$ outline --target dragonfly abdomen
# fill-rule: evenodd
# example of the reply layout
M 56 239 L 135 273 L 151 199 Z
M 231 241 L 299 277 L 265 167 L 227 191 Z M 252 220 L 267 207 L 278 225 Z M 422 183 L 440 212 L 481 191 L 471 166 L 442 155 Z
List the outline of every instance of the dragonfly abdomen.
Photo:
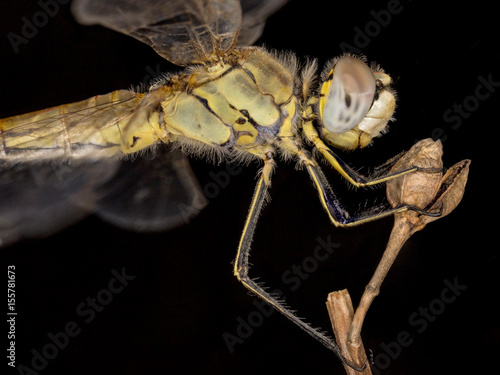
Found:
M 134 152 L 157 142 L 158 138 L 155 131 L 148 121 L 150 113 L 141 110 L 141 104 L 144 94 L 123 90 L 118 90 L 108 94 L 96 96 L 83 101 L 58 106 L 0 120 L 0 160 L 11 162 L 41 161 L 55 159 L 99 159 Z

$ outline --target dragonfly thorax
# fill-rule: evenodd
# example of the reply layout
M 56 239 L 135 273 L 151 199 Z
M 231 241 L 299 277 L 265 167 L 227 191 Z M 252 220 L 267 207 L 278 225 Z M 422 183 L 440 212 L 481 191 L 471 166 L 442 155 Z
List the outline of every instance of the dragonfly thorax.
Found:
M 294 72 L 272 55 L 259 48 L 243 48 L 235 51 L 239 59 L 233 59 L 209 66 L 197 66 L 189 68 L 184 75 L 185 84 L 173 87 L 168 98 L 161 103 L 161 122 L 158 126 L 167 133 L 167 139 L 160 137 L 167 141 L 177 142 L 182 145 L 197 146 L 196 152 L 201 144 L 224 152 L 241 151 L 260 156 L 281 136 L 291 135 L 294 120 L 297 116 L 297 99 L 294 93 Z

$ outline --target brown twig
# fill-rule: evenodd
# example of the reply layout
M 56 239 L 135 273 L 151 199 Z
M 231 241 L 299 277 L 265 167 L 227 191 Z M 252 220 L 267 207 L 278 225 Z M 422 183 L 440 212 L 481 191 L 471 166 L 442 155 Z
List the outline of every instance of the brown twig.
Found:
M 370 367 L 367 362 L 367 357 L 362 342 L 353 343 L 349 342 L 348 337 L 353 315 L 353 305 L 349 294 L 347 290 L 338 291 L 330 293 L 326 303 L 333 329 L 337 343 L 340 348 L 342 353 L 345 358 L 361 367 L 365 364 L 367 365 L 362 372 L 358 372 L 347 365 L 344 365 L 345 370 L 348 375 L 372 375 Z
M 370 281 L 367 285 L 354 315 L 349 334 L 349 341 L 355 344 L 362 341 L 360 334 L 364 319 L 369 308 L 375 297 L 379 294 L 381 285 L 403 245 L 411 235 L 411 227 L 406 216 L 396 213 L 394 226 L 387 246 L 379 263 Z
M 470 160 L 465 160 L 456 164 L 443 175 L 440 171 L 442 170 L 442 146 L 440 141 L 434 142 L 430 138 L 417 143 L 393 166 L 393 170 L 403 170 L 416 166 L 421 169 L 402 178 L 390 181 L 387 185 L 387 196 L 390 203 L 395 207 L 406 206 L 413 209 L 395 214 L 395 220 L 389 241 L 380 262 L 362 296 L 358 307 L 354 314 L 351 300 L 347 290 L 330 293 L 327 303 L 329 314 L 338 344 L 345 358 L 361 366 L 366 363 L 366 357 L 360 336 L 363 323 L 368 310 L 375 297 L 379 294 L 381 285 L 404 243 L 416 232 L 422 229 L 429 223 L 445 216 L 455 209 L 462 198 L 467 180 Z M 371 374 L 369 366 L 361 373 L 345 365 L 347 374 Z
M 419 142 L 394 165 L 393 169 L 398 170 L 405 169 L 414 166 L 418 166 L 424 170 L 407 175 L 403 178 L 392 181 L 387 184 L 387 194 L 389 202 L 395 207 L 402 205 L 409 205 L 422 211 L 410 210 L 395 214 L 395 219 L 390 238 L 381 260 L 370 281 L 366 287 L 354 316 L 349 335 L 349 341 L 355 344 L 361 341 L 361 330 L 365 316 L 374 298 L 379 294 L 381 285 L 404 243 L 416 232 L 422 229 L 429 223 L 445 216 L 455 209 L 462 198 L 467 180 L 470 161 L 466 160 L 459 162 L 449 169 L 446 174 L 431 172 L 426 171 L 442 169 L 442 146 L 440 141 L 434 142 L 430 138 Z

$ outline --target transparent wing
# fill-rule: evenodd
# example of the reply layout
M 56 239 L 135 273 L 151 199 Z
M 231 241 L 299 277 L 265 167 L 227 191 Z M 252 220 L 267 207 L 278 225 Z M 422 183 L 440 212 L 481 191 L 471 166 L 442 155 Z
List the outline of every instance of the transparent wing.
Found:
M 192 63 L 201 63 L 210 61 L 218 55 L 223 55 L 233 48 L 242 22 L 241 8 L 239 0 L 106 0 L 75 0 L 72 5 L 72 10 L 76 18 L 80 23 L 89 25 L 98 24 L 131 36 L 149 45 L 160 55 L 166 59 L 178 65 L 186 65 Z
M 186 222 L 203 208 L 206 203 L 184 155 L 158 152 L 156 159 L 146 155 L 122 162 L 116 156 L 122 155 L 122 143 L 128 133 L 136 139 L 154 131 L 146 120 L 158 98 L 146 95 L 142 98 L 135 93 L 120 91 L 79 102 L 0 120 L 0 246 L 5 246 L 25 238 L 43 237 L 58 231 L 74 223 L 90 213 L 97 210 L 101 217 L 119 226 L 136 230 L 163 230 Z
M 7 246 L 21 239 L 43 237 L 56 232 L 75 223 L 92 212 L 99 197 L 96 193 L 96 187 L 102 184 L 114 174 L 117 168 L 117 162 L 106 161 L 92 164 L 84 163 L 79 165 L 44 163 L 26 163 L 0 168 L 0 247 Z
M 92 163 L 84 162 L 76 163 L 20 163 L 0 170 L 0 247 L 4 247 L 23 239 L 45 237 L 68 227 L 94 212 L 104 220 L 122 228 L 138 231 L 157 231 L 166 230 L 186 223 L 203 209 L 207 202 L 190 167 L 186 156 L 177 151 L 172 151 L 140 156 L 132 160 L 121 161 L 108 159 Z
M 123 162 L 116 176 L 104 185 L 100 190 L 103 197 L 98 204 L 97 214 L 105 220 L 115 225 L 126 229 L 138 231 L 163 231 L 186 223 L 204 207 L 207 202 L 190 167 L 187 157 L 179 151 L 161 152 L 165 149 L 160 149 L 153 155 L 140 157 L 132 161 Z
M 242 23 L 237 42 L 240 46 L 252 45 L 262 34 L 267 18 L 281 8 L 289 0 L 240 0 L 243 17 Z

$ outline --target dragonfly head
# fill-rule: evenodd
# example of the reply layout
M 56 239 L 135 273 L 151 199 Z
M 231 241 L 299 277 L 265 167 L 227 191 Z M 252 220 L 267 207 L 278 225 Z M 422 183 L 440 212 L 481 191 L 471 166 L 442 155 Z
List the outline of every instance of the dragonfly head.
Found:
M 329 62 L 321 76 L 319 100 L 318 104 L 319 120 L 322 138 L 335 147 L 343 149 L 353 149 L 365 147 L 371 143 L 372 139 L 384 133 L 388 123 L 392 118 L 396 104 L 395 94 L 390 87 L 391 83 L 391 77 L 384 73 L 377 65 L 368 66 L 363 58 L 346 55 Z

